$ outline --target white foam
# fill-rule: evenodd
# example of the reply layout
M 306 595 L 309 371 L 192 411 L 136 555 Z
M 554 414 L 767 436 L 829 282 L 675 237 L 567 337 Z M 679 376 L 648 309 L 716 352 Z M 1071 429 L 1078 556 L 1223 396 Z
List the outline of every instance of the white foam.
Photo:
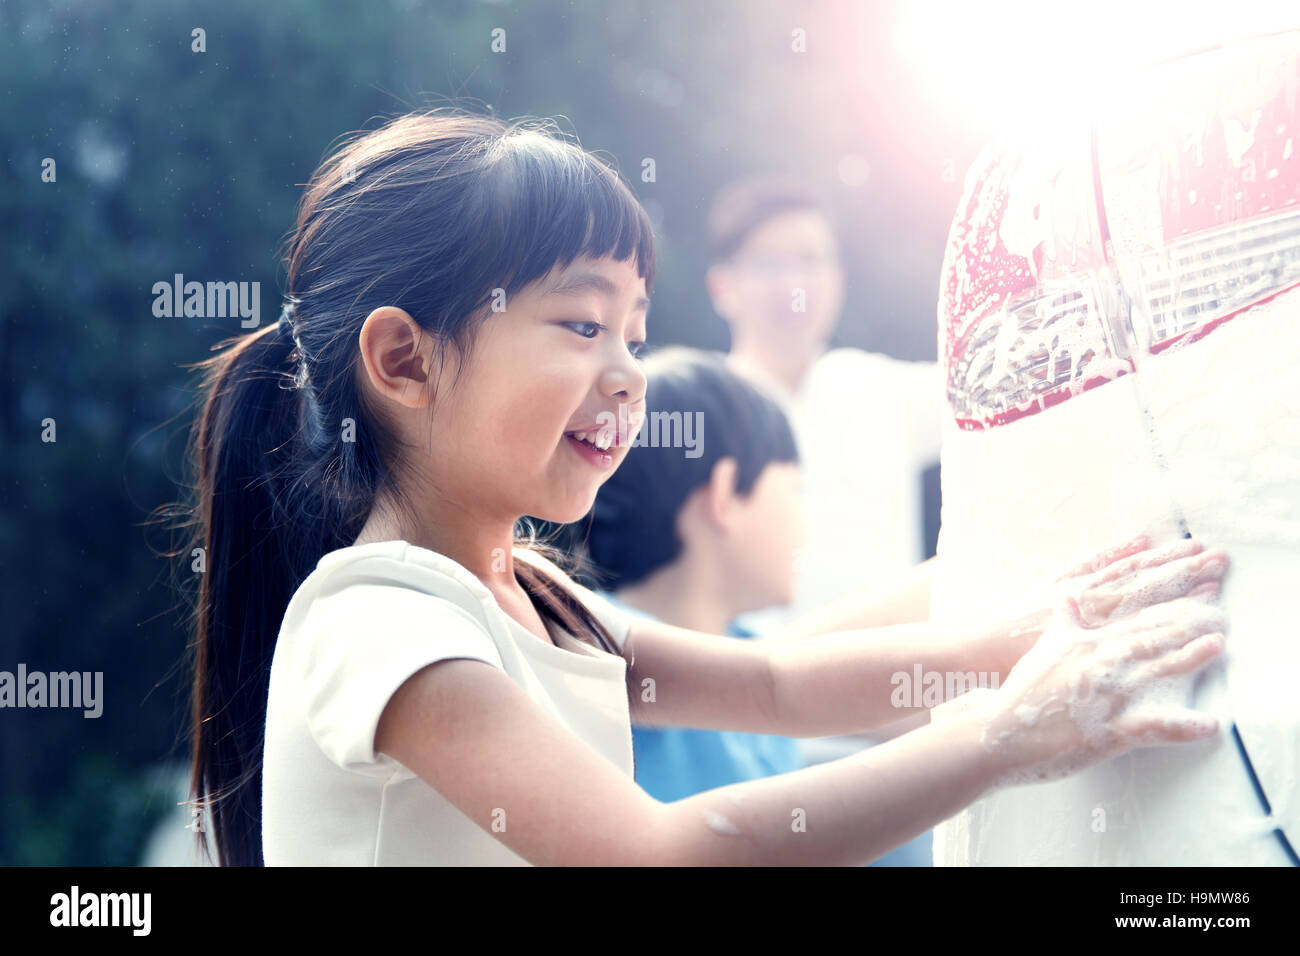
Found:
M 1223 613 L 1206 598 L 1186 597 L 1149 607 L 1098 629 L 1077 624 L 1064 611 L 1054 616 L 1042 636 L 1016 668 L 1028 668 L 1024 675 L 1012 670 L 1012 695 L 1029 694 L 1011 708 L 1020 727 L 988 726 L 981 741 L 988 751 L 1000 754 L 1039 725 L 1043 719 L 1064 714 L 1077 736 L 1077 748 L 1015 771 L 999 780 L 994 786 L 1058 779 L 1138 742 L 1119 734 L 1112 722 L 1113 717 L 1140 717 L 1164 721 L 1185 716 L 1182 712 L 1189 706 L 1195 673 L 1158 676 L 1151 654 L 1129 655 L 1128 649 L 1135 638 L 1145 638 L 1157 645 L 1150 650 L 1173 651 L 1203 635 L 1223 630 Z M 1097 664 L 1077 674 L 1065 689 L 1049 690 L 1043 681 L 1025 690 L 1026 673 L 1031 680 L 1080 646 L 1095 647 Z M 1132 583 L 1159 567 L 1116 575 L 1116 580 Z M 1185 575 L 1168 575 L 1186 588 Z M 1114 711 L 1118 700 L 1127 702 L 1121 714 Z
M 726 817 L 714 811 L 705 808 L 700 811 L 708 827 L 716 833 L 731 836 L 741 835 L 741 831 Z

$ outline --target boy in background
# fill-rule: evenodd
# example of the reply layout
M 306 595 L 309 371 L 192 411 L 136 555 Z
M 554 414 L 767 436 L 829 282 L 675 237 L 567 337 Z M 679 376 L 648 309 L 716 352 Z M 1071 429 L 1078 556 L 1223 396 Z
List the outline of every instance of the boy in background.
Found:
M 795 575 L 788 555 L 801 546 L 803 531 L 798 497 L 799 465 L 793 434 L 777 401 L 756 383 L 731 371 L 722 355 L 677 347 L 657 350 L 646 359 L 646 420 L 624 462 L 600 488 L 590 514 L 582 558 L 590 564 L 597 592 L 634 616 L 651 617 L 683 628 L 747 639 L 754 634 L 731 623 L 742 613 L 792 601 Z M 635 781 L 656 799 L 669 802 L 724 785 L 793 771 L 803 767 L 796 740 L 758 734 L 673 727 L 633 726 Z
M 945 404 L 938 363 L 906 361 L 856 348 L 827 349 L 843 306 L 845 282 L 838 244 L 827 208 L 816 193 L 785 177 L 761 177 L 735 183 L 717 196 L 709 213 L 711 264 L 706 280 L 713 306 L 731 330 L 730 365 L 768 384 L 785 405 L 801 454 L 807 541 L 797 555 L 796 597 L 790 604 L 743 617 L 737 625 L 770 635 L 829 607 L 841 626 L 872 627 L 929 619 L 929 562 L 924 562 L 922 471 L 938 461 Z M 925 721 L 914 718 L 872 734 L 800 741 L 803 760 L 810 764 L 840 757 L 890 738 Z M 879 861 L 882 865 L 931 865 L 929 832 Z M 882 603 L 869 600 L 872 591 L 897 592 L 889 583 L 904 580 L 903 597 Z

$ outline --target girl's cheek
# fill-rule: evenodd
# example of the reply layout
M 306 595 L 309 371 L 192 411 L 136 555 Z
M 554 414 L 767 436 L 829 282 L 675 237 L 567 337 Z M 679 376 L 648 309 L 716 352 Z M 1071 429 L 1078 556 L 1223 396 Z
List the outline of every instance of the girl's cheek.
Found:
M 525 406 L 511 411 L 506 419 L 501 419 L 498 432 L 503 438 L 503 448 L 513 455 L 537 451 L 550 441 L 550 436 L 554 432 L 556 438 L 563 425 L 540 417 L 536 406 Z

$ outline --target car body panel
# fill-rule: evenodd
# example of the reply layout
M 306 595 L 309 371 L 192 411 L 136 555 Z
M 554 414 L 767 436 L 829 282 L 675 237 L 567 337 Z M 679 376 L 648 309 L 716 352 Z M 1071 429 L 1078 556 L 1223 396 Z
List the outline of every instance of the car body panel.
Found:
M 1295 31 L 1208 51 L 1161 65 L 1087 120 L 1062 115 L 1031 137 L 999 141 L 972 167 L 951 233 L 940 286 L 939 335 L 953 416 L 944 426 L 942 518 L 931 613 L 940 622 L 1006 614 L 1066 567 L 1143 529 L 1162 542 L 1187 533 L 1228 550 L 1232 563 L 1220 601 L 1230 622 L 1224 659 L 1178 687 L 1179 701 L 1219 715 L 1225 729 L 1211 741 L 1138 750 L 1067 779 L 998 791 L 935 829 L 935 864 L 1162 865 L 1209 864 L 1284 865 L 1293 861 L 1275 828 L 1300 848 L 1300 698 L 1288 684 L 1300 670 L 1300 632 L 1289 596 L 1300 584 L 1300 141 L 1300 35 Z M 1234 726 L 1250 762 L 1237 750 Z

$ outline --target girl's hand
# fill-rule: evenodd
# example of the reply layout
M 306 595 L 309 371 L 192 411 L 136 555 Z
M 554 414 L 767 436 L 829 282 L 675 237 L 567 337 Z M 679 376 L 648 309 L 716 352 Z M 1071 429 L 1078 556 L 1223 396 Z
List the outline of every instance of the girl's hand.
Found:
M 1156 549 L 1150 549 L 1148 536 L 1143 535 L 1125 544 L 1105 551 L 1061 575 L 1054 582 L 1058 599 L 1075 598 L 1084 626 L 1096 626 L 1133 615 L 1145 607 L 1184 596 L 1218 596 L 1220 581 L 1227 567 L 1227 554 L 1220 548 L 1206 550 L 1196 538 L 1181 539 Z
M 1222 550 L 1206 552 L 1194 539 L 1149 552 L 1143 540 L 1109 551 L 1057 578 L 1066 592 L 1036 645 L 1016 665 L 1000 689 L 969 702 L 983 714 L 985 747 L 994 755 L 1000 770 L 994 786 L 1062 777 L 1139 746 L 1197 740 L 1218 732 L 1217 719 L 1157 698 L 1159 691 L 1217 658 L 1223 649 L 1225 622 L 1221 611 L 1211 603 L 1228 562 Z
M 1032 609 L 995 624 L 1000 658 L 1012 665 L 1040 639 L 1052 618 L 1072 599 L 1075 603 L 1084 627 L 1094 627 L 1135 614 L 1144 607 L 1185 596 L 1212 599 L 1219 595 L 1221 578 L 1227 567 L 1227 554 L 1221 549 L 1206 551 L 1197 539 L 1182 539 L 1153 550 L 1145 534 L 1122 544 L 1105 550 L 1056 577 L 1045 589 L 1034 591 L 1020 607 Z

